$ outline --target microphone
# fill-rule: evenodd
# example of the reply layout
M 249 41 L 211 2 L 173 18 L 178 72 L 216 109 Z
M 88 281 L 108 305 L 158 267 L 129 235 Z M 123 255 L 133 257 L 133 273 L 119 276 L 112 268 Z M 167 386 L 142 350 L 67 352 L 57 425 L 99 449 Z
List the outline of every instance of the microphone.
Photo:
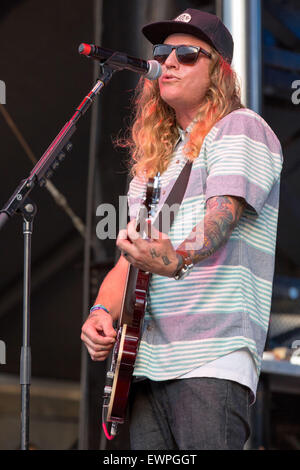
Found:
M 108 64 L 111 65 L 117 69 L 127 69 L 137 73 L 143 74 L 147 79 L 151 80 L 155 80 L 159 78 L 162 73 L 161 65 L 157 61 L 153 60 L 146 61 L 138 58 L 131 57 L 124 53 L 118 52 L 100 47 L 83 43 L 79 45 L 78 52 L 82 55 L 84 55 L 100 61 L 104 61 L 108 60 Z

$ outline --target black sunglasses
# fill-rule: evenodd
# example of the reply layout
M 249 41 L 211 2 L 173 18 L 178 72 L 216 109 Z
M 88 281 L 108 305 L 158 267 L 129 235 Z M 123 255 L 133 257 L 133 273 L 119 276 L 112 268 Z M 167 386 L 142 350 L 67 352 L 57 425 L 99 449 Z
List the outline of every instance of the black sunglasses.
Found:
M 190 65 L 194 64 L 197 60 L 200 52 L 207 56 L 207 57 L 211 59 L 212 55 L 201 47 L 185 45 L 181 45 L 175 46 L 167 44 L 157 44 L 159 45 L 154 45 L 153 50 L 153 58 L 161 64 L 164 64 L 166 60 L 171 53 L 175 48 L 176 52 L 176 55 L 178 62 L 183 64 Z

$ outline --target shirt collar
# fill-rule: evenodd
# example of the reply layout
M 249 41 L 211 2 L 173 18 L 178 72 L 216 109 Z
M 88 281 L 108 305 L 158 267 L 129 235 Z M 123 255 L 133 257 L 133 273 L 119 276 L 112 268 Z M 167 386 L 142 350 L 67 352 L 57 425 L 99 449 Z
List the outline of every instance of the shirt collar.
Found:
M 179 138 L 178 140 L 184 141 L 188 134 L 190 134 L 192 129 L 197 121 L 195 118 L 188 126 L 184 131 L 178 124 L 177 127 L 179 134 Z

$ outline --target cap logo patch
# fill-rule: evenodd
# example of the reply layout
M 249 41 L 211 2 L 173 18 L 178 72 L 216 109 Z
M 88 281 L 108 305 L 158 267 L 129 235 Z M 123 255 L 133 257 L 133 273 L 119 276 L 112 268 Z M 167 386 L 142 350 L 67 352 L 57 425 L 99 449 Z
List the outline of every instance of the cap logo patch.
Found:
M 186 13 L 184 13 L 180 15 L 174 20 L 177 21 L 186 22 L 186 23 L 190 22 L 192 18 L 190 14 Z

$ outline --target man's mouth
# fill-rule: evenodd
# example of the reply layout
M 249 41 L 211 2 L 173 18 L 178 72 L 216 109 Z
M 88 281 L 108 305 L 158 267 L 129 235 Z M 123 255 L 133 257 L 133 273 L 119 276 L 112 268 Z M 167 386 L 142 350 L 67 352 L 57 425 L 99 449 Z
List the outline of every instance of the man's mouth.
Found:
M 176 76 L 171 74 L 164 74 L 161 78 L 162 81 L 165 82 L 169 82 L 177 80 L 178 80 L 180 79 Z

